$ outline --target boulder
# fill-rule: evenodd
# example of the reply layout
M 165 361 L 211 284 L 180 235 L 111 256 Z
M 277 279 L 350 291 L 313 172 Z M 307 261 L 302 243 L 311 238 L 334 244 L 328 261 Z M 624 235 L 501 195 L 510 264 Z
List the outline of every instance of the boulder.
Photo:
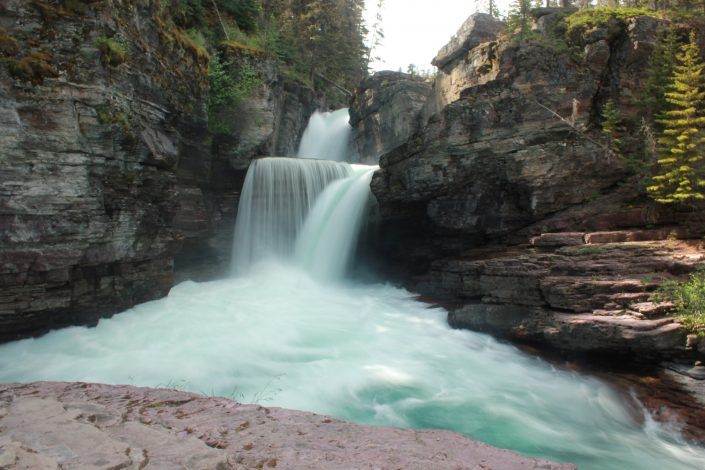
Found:
M 433 65 L 444 71 L 448 68 L 453 66 L 455 61 L 462 58 L 470 51 L 482 43 L 495 40 L 500 33 L 504 30 L 504 22 L 501 21 L 486 13 L 475 13 L 466 20 L 447 44 L 440 49 L 436 56 L 432 61 Z

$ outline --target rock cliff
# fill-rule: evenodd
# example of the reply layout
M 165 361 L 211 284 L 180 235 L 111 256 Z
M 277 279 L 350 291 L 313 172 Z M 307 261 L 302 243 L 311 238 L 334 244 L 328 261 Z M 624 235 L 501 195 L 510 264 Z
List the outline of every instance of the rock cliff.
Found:
M 363 81 L 355 91 L 350 109 L 350 124 L 353 129 L 351 144 L 354 161 L 377 163 L 379 157 L 407 141 L 419 128 L 418 116 L 431 90 L 431 86 L 420 78 L 399 72 L 382 71 Z
M 208 54 L 171 23 L 160 2 L 148 1 L 73 2 L 0 0 L 0 253 L 0 341 L 42 332 L 61 325 L 91 322 L 141 302 L 166 295 L 176 278 L 213 276 L 227 264 L 238 194 L 249 159 L 261 153 L 290 154 L 319 98 L 312 91 L 282 80 L 266 58 L 253 58 L 265 78 L 246 104 L 251 111 L 228 143 L 211 143 L 208 131 Z
M 502 24 L 485 14 L 473 15 L 434 60 L 440 69 L 428 99 L 416 115 L 421 129 L 405 142 L 383 155 L 371 185 L 381 208 L 380 253 L 412 288 L 451 305 L 450 323 L 570 350 L 663 355 L 682 353 L 686 347 L 685 334 L 662 307 L 646 304 L 660 280 L 686 275 L 703 262 L 705 223 L 703 212 L 680 214 L 650 203 L 626 159 L 614 153 L 601 135 L 601 109 L 609 98 L 616 102 L 625 121 L 625 146 L 632 155 L 643 155 L 645 138 L 640 132 L 649 57 L 665 20 L 640 15 L 567 33 L 562 19 L 568 12 L 558 9 L 540 9 L 530 40 L 508 39 L 500 33 Z

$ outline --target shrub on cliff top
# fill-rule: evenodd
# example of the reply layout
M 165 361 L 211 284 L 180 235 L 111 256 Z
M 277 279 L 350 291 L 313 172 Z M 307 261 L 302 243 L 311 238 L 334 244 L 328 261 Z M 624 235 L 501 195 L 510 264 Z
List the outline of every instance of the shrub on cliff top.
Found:
M 625 8 L 600 7 L 596 8 L 588 8 L 582 9 L 566 17 L 565 21 L 568 27 L 568 35 L 577 29 L 589 29 L 606 25 L 612 20 L 617 20 L 624 22 L 627 18 L 644 15 L 647 16 L 658 16 L 659 12 L 642 8 Z

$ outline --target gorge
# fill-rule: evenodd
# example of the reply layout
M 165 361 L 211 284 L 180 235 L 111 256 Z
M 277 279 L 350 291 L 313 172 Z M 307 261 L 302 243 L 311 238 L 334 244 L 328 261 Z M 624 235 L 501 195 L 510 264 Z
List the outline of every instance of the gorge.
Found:
M 513 449 L 530 456 L 574 463 L 584 469 L 663 468 L 693 468 L 705 459 L 705 452 L 652 420 L 636 401 L 629 405 L 605 383 L 558 369 L 482 334 L 453 330 L 446 323 L 447 312 L 413 300 L 412 293 L 387 285 L 343 281 L 345 251 L 353 248 L 354 233 L 360 226 L 353 214 L 366 208 L 372 169 L 336 171 L 342 164 L 316 160 L 261 159 L 251 164 L 238 212 L 248 223 L 237 222 L 234 259 L 244 250 L 248 264 L 237 268 L 242 276 L 205 283 L 185 282 L 171 289 L 167 298 L 140 305 L 92 327 L 67 327 L 38 338 L 0 345 L 0 382 L 63 381 L 117 383 L 184 389 L 214 396 L 232 396 L 243 401 L 316 412 L 359 423 L 454 430 L 499 447 Z M 337 215 L 351 223 L 327 220 Z M 256 174 L 259 182 L 247 184 Z
M 435 59 L 440 72 L 432 85 L 407 74 L 386 71 L 365 79 L 355 91 L 350 110 L 351 149 L 346 148 L 347 112 L 315 113 L 304 133 L 304 123 L 328 98 L 280 76 L 264 59 L 228 46 L 235 63 L 261 64 L 268 77 L 243 106 L 252 118 L 228 136 L 209 140 L 202 96 L 203 58 L 159 30 L 159 12 L 148 2 L 89 15 L 90 27 L 74 16 L 54 18 L 59 28 L 29 6 L 2 0 L 2 28 L 9 28 L 29 58 L 38 41 L 50 41 L 55 72 L 32 85 L 2 69 L 2 229 L 2 338 L 16 340 L 0 346 L 0 382 L 71 381 L 172 388 L 309 411 L 364 424 L 452 430 L 525 455 L 592 468 L 700 468 L 705 459 L 696 421 L 681 433 L 683 415 L 654 414 L 635 396 L 619 393 L 610 384 L 524 352 L 481 332 L 558 349 L 563 354 L 590 353 L 615 362 L 678 362 L 679 377 L 697 387 L 705 342 L 687 334 L 650 296 L 662 280 L 686 277 L 705 261 L 703 212 L 680 213 L 654 206 L 634 191 L 635 176 L 595 138 L 594 123 L 604 100 L 619 89 L 622 112 L 635 115 L 645 86 L 640 70 L 654 45 L 660 19 L 639 15 L 574 34 L 585 54 L 577 58 L 542 42 L 505 42 L 499 37 L 504 25 L 487 15 L 473 15 Z M 233 402 L 201 399 L 187 393 L 61 383 L 0 386 L 0 419 L 18 426 L 15 434 L 0 427 L 0 458 L 31 459 L 23 448 L 34 431 L 21 413 L 49 406 L 68 414 L 56 424 L 86 420 L 108 433 L 124 428 L 130 414 L 136 427 L 168 422 L 179 436 L 192 433 L 176 419 Z M 334 451 L 320 449 L 312 461 L 260 437 L 237 438 L 233 421 L 222 424 L 227 432 L 198 432 L 205 457 L 249 467 L 348 468 L 356 441 L 338 445 L 350 460 L 310 463 Z M 94 37 L 118 29 L 135 51 L 135 62 L 103 70 L 95 67 L 101 52 L 91 45 L 77 58 L 69 46 L 80 36 Z M 436 460 L 477 444 L 444 433 L 425 467 L 420 457 L 398 465 L 409 468 L 453 467 Z M 562 9 L 536 12 L 536 30 L 548 38 L 562 18 Z M 562 468 L 512 454 L 501 457 L 498 468 Z M 45 443 L 38 455 L 69 464 L 72 457 Z M 276 448 L 263 461 L 247 455 L 260 442 Z M 368 214 L 376 221 L 359 247 L 357 237 Z M 702 409 L 696 390 L 687 401 L 690 409 Z M 636 127 L 623 138 L 639 149 Z M 345 277 L 351 260 L 358 263 L 353 280 Z M 365 433 L 344 422 L 336 431 Z M 55 327 L 86 322 L 25 340 Z M 379 160 L 379 167 L 344 163 Z M 379 283 L 380 275 L 409 287 Z M 326 418 L 297 435 L 316 432 Z M 185 410 L 193 400 L 205 408 Z M 365 257 L 351 259 L 357 246 Z M 392 437 L 384 427 L 379 442 Z M 30 401 L 37 392 L 48 402 Z M 379 207 L 371 206 L 370 185 Z

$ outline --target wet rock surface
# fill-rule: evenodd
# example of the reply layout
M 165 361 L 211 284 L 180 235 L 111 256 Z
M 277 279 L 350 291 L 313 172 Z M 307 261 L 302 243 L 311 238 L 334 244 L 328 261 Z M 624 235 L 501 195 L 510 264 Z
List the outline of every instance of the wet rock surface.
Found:
M 245 405 L 223 398 L 208 398 L 194 394 L 169 390 L 92 384 L 43 382 L 30 384 L 0 384 L 0 467 L 50 469 L 120 468 L 137 469 L 148 468 L 250 469 L 259 468 L 333 469 L 413 469 L 446 468 L 469 469 L 479 468 L 526 469 L 575 469 L 573 465 L 552 463 L 545 460 L 528 458 L 507 450 L 497 449 L 449 431 L 418 430 L 356 425 L 317 414 L 253 405 Z
M 675 355 L 685 352 L 686 345 L 685 334 L 670 314 L 672 306 L 650 300 L 654 291 L 664 280 L 676 278 L 694 270 L 705 261 L 703 242 L 668 241 L 572 245 L 539 249 L 509 250 L 501 256 L 494 255 L 487 259 L 460 259 L 442 260 L 435 262 L 427 278 L 421 280 L 418 286 L 422 291 L 460 300 L 464 305 L 449 314 L 450 325 L 485 331 L 520 340 L 534 340 L 562 349 L 584 351 L 608 351 L 644 355 Z M 572 243 L 575 236 L 566 238 Z M 553 241 L 559 237 L 545 237 Z

